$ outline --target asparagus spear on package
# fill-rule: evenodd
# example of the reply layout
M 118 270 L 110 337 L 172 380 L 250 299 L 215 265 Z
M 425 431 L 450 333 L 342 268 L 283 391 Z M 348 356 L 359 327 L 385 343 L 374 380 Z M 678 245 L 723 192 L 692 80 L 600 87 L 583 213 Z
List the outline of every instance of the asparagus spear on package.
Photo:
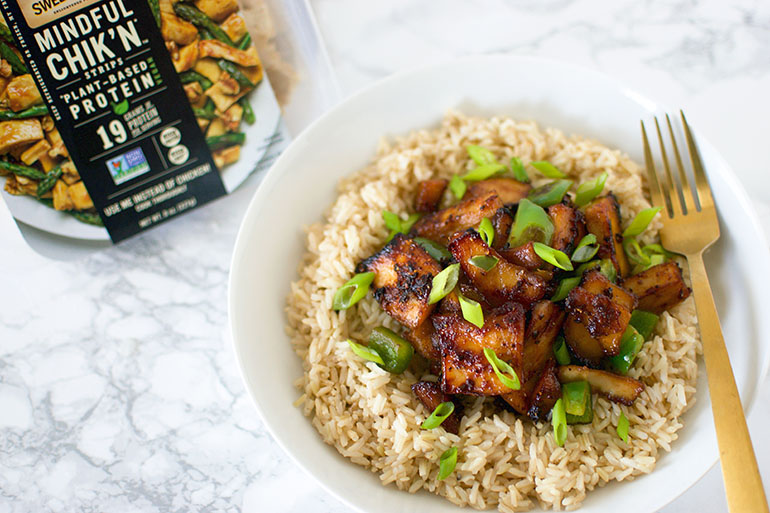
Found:
M 254 42 L 259 42 L 270 52 L 272 34 L 251 35 L 237 0 L 17 0 L 0 1 L 6 25 L 0 25 L 0 176 L 4 176 L 4 194 L 15 217 L 44 230 L 88 238 L 108 237 L 115 243 L 230 192 L 250 174 L 269 149 L 286 143 L 281 110 Z M 280 93 L 286 99 L 296 78 L 290 64 L 280 74 Z M 280 55 L 269 55 L 277 69 L 282 69 Z

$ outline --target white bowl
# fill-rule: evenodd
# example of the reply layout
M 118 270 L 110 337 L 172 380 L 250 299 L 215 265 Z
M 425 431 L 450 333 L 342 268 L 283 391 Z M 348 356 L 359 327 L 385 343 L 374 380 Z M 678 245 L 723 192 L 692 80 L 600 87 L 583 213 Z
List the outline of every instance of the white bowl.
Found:
M 413 512 L 430 513 L 457 511 L 457 507 L 430 493 L 409 494 L 381 484 L 376 475 L 344 458 L 323 442 L 309 420 L 291 403 L 300 395 L 292 383 L 303 371 L 285 333 L 284 308 L 290 282 L 297 279 L 297 264 L 306 247 L 301 227 L 317 221 L 335 198 L 336 181 L 366 165 L 374 154 L 378 138 L 438 125 L 447 109 L 454 108 L 473 115 L 506 115 L 594 138 L 626 152 L 642 163 L 639 120 L 665 111 L 660 106 L 603 75 L 560 62 L 508 56 L 466 58 L 392 76 L 351 97 L 318 120 L 295 140 L 265 177 L 246 214 L 235 247 L 230 276 L 229 305 L 231 332 L 244 381 L 267 428 L 288 454 L 331 493 L 354 508 L 371 513 Z M 697 138 L 713 187 L 721 221 L 722 237 L 707 257 L 707 264 L 744 407 L 750 409 L 768 366 L 770 352 L 762 334 L 770 333 L 766 296 L 770 286 L 767 273 L 756 273 L 756 265 L 770 261 L 765 239 L 743 189 L 722 158 L 706 140 Z M 621 503 L 624 513 L 646 513 L 662 508 L 698 480 L 718 459 L 704 369 L 702 364 L 696 404 L 685 416 L 685 425 L 670 454 L 663 454 L 654 471 L 631 482 L 613 483 L 588 494 L 582 512 L 616 511 Z

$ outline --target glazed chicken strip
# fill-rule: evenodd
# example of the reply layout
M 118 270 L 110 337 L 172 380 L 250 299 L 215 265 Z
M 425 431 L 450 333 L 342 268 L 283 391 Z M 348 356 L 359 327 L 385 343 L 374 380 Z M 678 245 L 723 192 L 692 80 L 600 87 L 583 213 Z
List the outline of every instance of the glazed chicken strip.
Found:
M 682 272 L 677 263 L 672 261 L 654 266 L 647 270 L 622 280 L 623 286 L 637 296 L 639 309 L 659 314 L 677 305 L 690 295 L 690 290 L 685 283 L 682 276 Z
M 491 178 L 481 181 L 475 183 L 469 187 L 467 193 L 469 197 L 486 197 L 492 194 L 496 194 L 500 199 L 504 205 L 510 205 L 518 203 L 521 199 L 526 198 L 531 188 L 531 184 L 523 183 L 511 178 L 506 178 Z
M 497 210 L 503 206 L 501 201 L 495 193 L 490 195 L 471 198 L 439 211 L 425 216 L 416 222 L 413 229 L 419 236 L 430 239 L 446 246 L 452 235 L 465 229 L 478 227 L 484 217 L 492 217 Z
M 564 252 L 568 255 L 571 255 L 577 245 L 586 234 L 585 218 L 582 212 L 568 204 L 560 203 L 548 207 L 547 211 L 554 226 L 554 232 L 551 241 L 551 247 Z
M 418 185 L 417 192 L 415 198 L 414 207 L 416 212 L 428 213 L 436 211 L 449 181 L 442 179 L 433 179 L 431 180 L 423 180 Z
M 437 333 L 437 341 L 442 357 L 442 390 L 447 394 L 498 395 L 511 391 L 498 378 L 483 352 L 484 348 L 489 348 L 495 351 L 497 357 L 511 365 L 517 373 L 521 372 L 525 326 L 525 313 L 523 307 L 516 303 L 510 303 L 487 315 L 483 327 L 479 328 L 457 315 L 433 315 L 432 321 Z
M 588 381 L 592 391 L 600 393 L 612 401 L 626 405 L 631 405 L 634 401 L 644 389 L 644 384 L 639 381 L 629 377 L 623 376 L 609 372 L 576 365 L 567 365 L 558 367 L 558 377 L 560 382 L 564 383 L 578 381 Z
M 423 381 L 413 384 L 411 388 L 415 395 L 425 407 L 428 412 L 433 412 L 441 403 L 451 401 L 451 398 L 442 391 L 439 383 Z M 441 425 L 446 431 L 454 434 L 458 434 L 460 425 L 461 415 L 459 412 L 459 405 L 455 402 L 455 410 L 443 421 Z
M 588 232 L 595 235 L 599 244 L 598 258 L 611 260 L 619 276 L 623 277 L 627 276 L 630 270 L 630 266 L 623 248 L 623 240 L 619 205 L 615 196 L 610 193 L 593 201 L 586 207 L 585 212 L 586 225 Z
M 435 306 L 428 303 L 433 278 L 442 270 L 441 266 L 419 245 L 402 234 L 398 234 L 382 250 L 359 264 L 356 272 L 374 272 L 376 275 L 373 283 L 374 295 L 384 310 L 400 323 L 412 329 L 423 323 Z
M 482 240 L 480 235 L 474 230 L 467 230 L 454 238 L 449 245 L 448 249 L 461 265 L 463 271 L 473 284 L 493 306 L 497 306 L 510 301 L 520 302 L 528 305 L 542 298 L 545 294 L 547 285 L 544 279 L 519 266 L 510 263 Z M 488 271 L 474 265 L 472 258 L 488 255 L 497 259 L 497 263 Z

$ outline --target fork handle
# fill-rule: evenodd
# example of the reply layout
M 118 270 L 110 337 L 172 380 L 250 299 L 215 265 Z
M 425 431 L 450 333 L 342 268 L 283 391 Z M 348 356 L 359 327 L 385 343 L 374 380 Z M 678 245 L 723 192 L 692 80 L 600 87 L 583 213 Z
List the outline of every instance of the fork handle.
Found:
M 701 252 L 687 257 L 698 319 L 709 386 L 710 395 L 728 507 L 730 513 L 768 513 L 768 505 L 741 403 L 725 344 Z

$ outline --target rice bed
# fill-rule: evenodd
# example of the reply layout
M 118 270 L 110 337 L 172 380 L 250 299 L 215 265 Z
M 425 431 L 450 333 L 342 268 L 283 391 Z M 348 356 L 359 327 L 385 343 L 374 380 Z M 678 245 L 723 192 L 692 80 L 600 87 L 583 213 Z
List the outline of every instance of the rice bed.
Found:
M 696 355 L 700 350 L 692 297 L 662 316 L 652 340 L 645 344 L 629 375 L 646 383 L 646 388 L 630 408 L 595 396 L 593 425 L 571 426 L 564 448 L 555 444 L 550 423 L 536 423 L 496 407 L 490 399 L 478 398 L 467 403 L 459 437 L 440 429 L 423 430 L 418 426 L 430 414 L 413 395 L 409 387 L 425 376 L 408 372 L 394 376 L 354 355 L 345 340 L 366 341 L 371 330 L 380 325 L 400 329 L 370 295 L 347 311 L 335 312 L 331 309 L 333 295 L 354 273 L 355 265 L 382 247 L 387 233 L 381 213 L 384 209 L 403 214 L 409 213 L 418 181 L 431 178 L 449 178 L 472 167 L 464 147 L 474 143 L 491 149 L 502 163 L 516 155 L 524 161 L 549 160 L 580 184 L 606 171 L 609 175 L 605 189 L 613 191 L 619 200 L 624 223 L 650 204 L 642 194 L 643 178 L 640 167 L 622 153 L 587 139 L 503 117 L 482 120 L 451 111 L 438 129 L 415 132 L 393 142 L 383 141 L 372 163 L 339 183 L 339 196 L 320 223 L 308 227 L 307 250 L 300 265 L 298 281 L 292 283 L 287 309 L 288 331 L 306 372 L 296 382 L 302 393 L 298 402 L 326 443 L 334 446 L 342 455 L 378 474 L 383 484 L 413 493 L 423 489 L 441 495 L 455 504 L 480 509 L 496 508 L 501 512 L 526 511 L 538 504 L 558 511 L 578 508 L 588 491 L 612 481 L 629 480 L 653 470 L 661 451 L 669 451 L 682 425 L 680 417 L 693 403 L 697 376 Z M 458 462 L 454 473 L 444 481 L 437 481 L 439 455 L 452 446 L 458 446 Z M 630 420 L 630 444 L 620 441 L 615 429 L 622 410 Z M 656 240 L 660 225 L 657 220 L 640 239 L 647 244 Z

